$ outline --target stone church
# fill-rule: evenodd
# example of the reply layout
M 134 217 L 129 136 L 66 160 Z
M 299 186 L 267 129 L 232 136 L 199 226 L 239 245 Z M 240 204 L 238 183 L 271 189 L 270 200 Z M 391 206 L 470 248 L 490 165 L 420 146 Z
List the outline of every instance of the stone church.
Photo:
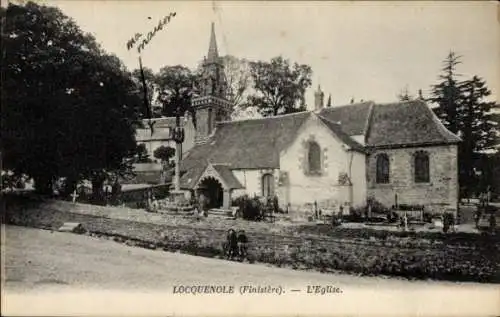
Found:
M 425 205 L 427 211 L 433 212 L 456 210 L 458 202 L 458 184 L 457 145 L 461 140 L 443 126 L 426 103 L 420 100 L 380 104 L 371 101 L 331 107 L 324 107 L 324 94 L 319 87 L 315 94 L 314 110 L 259 119 L 229 121 L 230 102 L 225 98 L 225 84 L 222 63 L 218 54 L 214 28 L 212 23 L 209 50 L 203 65 L 203 93 L 191 102 L 196 111 L 196 123 L 189 149 L 185 148 L 181 165 L 181 189 L 191 192 L 201 190 L 208 195 L 212 207 L 229 208 L 233 199 L 244 194 L 252 196 L 277 196 L 281 207 L 296 210 L 307 204 L 364 206 L 370 197 L 389 207 L 396 204 L 412 204 Z

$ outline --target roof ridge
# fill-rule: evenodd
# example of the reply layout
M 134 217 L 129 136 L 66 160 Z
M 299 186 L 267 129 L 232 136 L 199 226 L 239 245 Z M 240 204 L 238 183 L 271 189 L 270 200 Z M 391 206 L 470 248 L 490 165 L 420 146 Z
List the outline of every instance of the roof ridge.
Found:
M 319 117 L 324 120 L 328 122 L 339 126 L 340 127 L 341 127 L 341 123 L 340 121 L 338 122 L 333 121 L 325 117 L 320 114 L 315 114 Z
M 338 131 L 334 131 L 332 128 L 327 125 L 328 129 L 338 138 L 345 144 L 350 147 L 354 149 L 355 147 L 359 147 L 358 149 L 364 148 L 363 147 L 363 145 L 358 142 L 342 130 L 342 125 L 338 123 L 332 121 L 320 115 L 315 115 L 321 120 L 319 121 L 323 121 L 323 125 L 328 123 L 333 124 L 337 129 L 338 127 Z M 349 142 L 353 142 L 350 145 Z
M 462 140 L 459 136 L 452 132 L 448 129 L 444 125 L 427 103 L 421 100 L 413 100 L 421 104 L 426 110 L 431 117 L 432 120 L 437 124 L 439 133 L 444 137 L 452 137 L 456 139 L 458 141 L 462 141 Z
M 326 111 L 334 109 L 350 107 L 355 106 L 357 106 L 369 104 L 375 104 L 375 101 L 371 100 L 368 100 L 366 101 L 354 103 L 352 103 L 341 105 L 335 106 L 323 108 L 322 111 Z
M 373 120 L 373 116 L 374 110 L 376 104 L 374 103 L 370 105 L 369 112 L 366 120 L 365 127 L 363 132 L 364 136 L 364 142 L 366 145 L 369 137 L 369 134 L 371 130 L 371 124 Z
M 239 120 L 229 120 L 219 121 L 215 123 L 218 124 L 225 124 L 230 123 L 228 124 L 235 123 L 253 121 L 258 121 L 271 120 L 273 119 L 287 117 L 302 114 L 312 113 L 314 111 L 307 110 L 303 111 L 285 114 L 278 115 L 274 116 L 270 116 L 259 118 L 251 118 Z
M 388 106 L 395 105 L 408 104 L 418 102 L 426 103 L 420 100 L 415 99 L 413 100 L 398 101 L 390 102 L 376 103 L 377 106 Z

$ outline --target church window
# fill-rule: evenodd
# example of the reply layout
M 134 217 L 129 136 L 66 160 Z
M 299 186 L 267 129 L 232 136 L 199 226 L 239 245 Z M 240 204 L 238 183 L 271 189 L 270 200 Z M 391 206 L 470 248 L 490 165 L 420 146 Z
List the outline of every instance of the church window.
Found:
M 309 173 L 321 173 L 321 151 L 320 147 L 317 142 L 311 141 L 309 142 L 308 153 L 308 167 Z
M 376 183 L 389 183 L 390 165 L 389 158 L 387 154 L 380 154 L 377 156 L 376 163 Z
M 416 183 L 426 183 L 430 181 L 429 164 L 429 156 L 426 152 L 420 151 L 415 153 L 414 158 L 414 178 Z
M 262 196 L 267 197 L 273 196 L 274 194 L 274 178 L 272 174 L 264 174 L 262 177 Z

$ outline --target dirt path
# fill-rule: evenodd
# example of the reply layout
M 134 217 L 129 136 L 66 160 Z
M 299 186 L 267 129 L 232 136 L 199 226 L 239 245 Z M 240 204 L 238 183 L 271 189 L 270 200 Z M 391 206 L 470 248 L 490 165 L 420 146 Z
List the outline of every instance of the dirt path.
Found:
M 356 309 L 364 308 L 356 304 L 353 294 L 373 294 L 368 297 L 374 299 L 382 293 L 385 300 L 404 294 L 411 305 L 404 309 L 410 308 L 418 303 L 418 294 L 429 294 L 437 292 L 451 292 L 454 296 L 448 298 L 456 300 L 463 291 L 472 287 L 477 291 L 488 294 L 499 289 L 494 285 L 468 284 L 441 282 L 412 282 L 404 280 L 325 274 L 267 267 L 263 265 L 253 265 L 138 248 L 130 247 L 110 241 L 67 233 L 54 232 L 7 225 L 3 230 L 2 248 L 4 257 L 5 272 L 2 276 L 6 294 L 12 299 L 16 296 L 64 291 L 66 296 L 77 291 L 94 290 L 104 291 L 117 290 L 143 293 L 137 296 L 144 296 L 145 292 L 164 292 L 166 297 L 177 296 L 178 301 L 173 301 L 172 305 L 180 305 L 181 301 L 205 300 L 212 297 L 212 303 L 220 300 L 222 295 L 204 296 L 172 295 L 173 287 L 181 285 L 208 285 L 233 286 L 237 293 L 242 285 L 281 287 L 286 294 L 266 296 L 264 302 L 272 298 L 279 302 L 291 296 L 295 296 L 292 306 L 297 304 L 296 309 L 306 309 L 308 306 L 298 305 L 300 301 L 327 301 L 325 296 L 307 294 L 307 285 L 333 286 L 339 288 L 342 293 L 328 294 L 328 304 L 346 297 L 347 308 Z M 432 301 L 427 300 L 422 307 L 432 307 Z M 265 304 L 256 306 L 252 309 L 266 309 Z M 243 298 L 243 300 L 255 300 L 256 295 Z M 290 309 L 289 305 L 280 305 L 278 309 Z M 211 306 L 206 309 L 218 309 L 222 306 Z M 446 301 L 447 296 L 441 296 L 440 301 Z M 131 304 L 126 301 L 119 301 L 124 305 Z M 12 306 L 21 309 L 29 306 Z M 195 309 L 188 304 L 187 309 Z M 292 292 L 297 288 L 301 292 Z M 395 308 L 394 312 L 403 312 Z M 35 305 L 33 298 L 30 302 Z M 302 299 L 298 302 L 299 295 Z

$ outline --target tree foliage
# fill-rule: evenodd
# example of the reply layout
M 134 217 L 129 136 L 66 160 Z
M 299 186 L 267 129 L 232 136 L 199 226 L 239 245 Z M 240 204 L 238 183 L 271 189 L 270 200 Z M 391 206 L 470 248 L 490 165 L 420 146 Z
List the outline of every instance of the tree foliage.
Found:
M 432 85 L 431 98 L 428 100 L 437 105 L 434 111 L 448 129 L 452 132 L 456 134 L 459 132 L 459 115 L 458 110 L 459 110 L 462 97 L 462 93 L 459 82 L 457 78 L 459 76 L 456 72 L 457 65 L 461 64 L 461 58 L 462 57 L 451 51 L 443 62 L 442 72 L 439 76 L 440 83 Z
M 143 143 L 137 145 L 135 153 L 135 160 L 133 160 L 137 163 L 150 163 L 151 161 L 145 144 Z
M 58 9 L 29 2 L 25 5 L 11 5 L 1 9 L 3 26 L 2 41 L 4 49 L 2 60 L 2 116 L 1 121 L 3 166 L 19 174 L 24 173 L 34 178 L 36 188 L 43 193 L 51 192 L 52 184 L 57 177 L 70 178 L 69 184 L 74 188 L 79 179 L 102 179 L 108 171 L 126 171 L 128 167 L 123 159 L 133 154 L 135 147 L 134 126 L 137 122 L 139 100 L 133 95 L 134 83 L 119 59 L 104 52 L 91 35 L 83 33 L 73 21 Z
M 170 158 L 174 157 L 175 153 L 175 149 L 169 146 L 160 146 L 155 150 L 153 154 L 155 158 L 159 159 L 163 162 L 168 162 Z
M 250 72 L 250 62 L 245 59 L 235 57 L 230 55 L 226 55 L 221 58 L 224 66 L 224 72 L 227 85 L 227 99 L 237 108 L 247 103 L 248 99 L 248 93 L 251 86 L 252 79 Z
M 487 157 L 484 153 L 495 145 L 496 140 L 495 127 L 490 110 L 495 104 L 486 100 L 491 93 L 483 79 L 477 76 L 464 80 L 459 80 L 460 75 L 456 73 L 456 68 L 461 62 L 461 57 L 453 52 L 450 52 L 444 62 L 439 78 L 440 82 L 432 86 L 432 96 L 428 99 L 437 106 L 434 111 L 448 129 L 462 138 L 462 142 L 459 146 L 459 160 L 460 182 L 462 189 L 462 195 L 468 196 L 477 191 L 484 190 L 486 186 L 484 168 Z
M 175 66 L 166 66 L 160 69 L 159 73 L 156 76 L 156 82 L 158 89 L 158 99 L 162 105 L 162 115 L 167 117 L 178 116 L 183 116 L 187 111 L 191 114 L 193 121 L 195 118 L 195 113 L 191 103 L 191 99 L 195 93 L 196 75 L 189 68 L 179 65 Z
M 310 66 L 296 63 L 291 65 L 290 61 L 280 56 L 274 58 L 269 62 L 259 61 L 250 63 L 250 73 L 252 77 L 254 91 L 256 92 L 249 97 L 249 103 L 257 107 L 263 116 L 272 116 L 305 110 L 305 93 L 307 88 L 311 86 L 311 82 L 312 71 Z
M 158 87 L 156 77 L 156 75 L 153 70 L 147 67 L 143 67 L 143 71 L 145 79 L 147 91 L 147 95 L 148 101 L 152 111 L 152 117 L 155 118 L 161 117 L 162 113 L 162 106 L 158 100 Z M 132 77 L 136 86 L 136 92 L 139 98 L 143 98 L 143 90 L 141 78 L 140 69 L 134 69 L 132 72 Z M 141 117 L 146 117 L 145 109 L 141 111 Z

